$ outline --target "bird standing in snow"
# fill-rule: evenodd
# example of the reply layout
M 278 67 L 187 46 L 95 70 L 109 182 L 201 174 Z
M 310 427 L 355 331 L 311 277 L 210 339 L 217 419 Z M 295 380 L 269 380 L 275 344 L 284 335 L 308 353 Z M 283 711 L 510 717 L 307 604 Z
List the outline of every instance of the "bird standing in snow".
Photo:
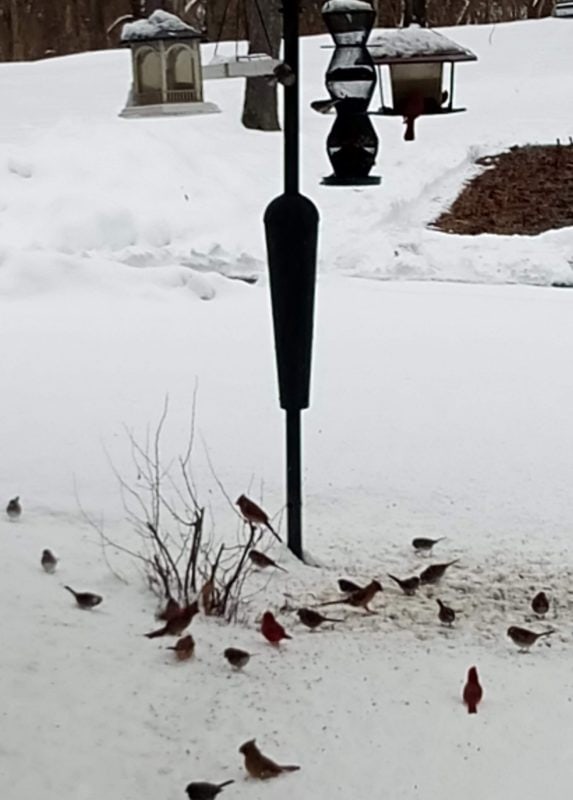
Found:
M 531 602 L 531 606 L 534 613 L 540 617 L 544 616 L 548 613 L 549 609 L 549 601 L 547 595 L 542 591 L 541 591 L 535 595 Z
M 206 782 L 190 782 L 186 788 L 186 792 L 190 800 L 214 800 L 224 787 L 234 783 L 232 779 L 219 784 L 215 784 Z
M 177 640 L 176 645 L 166 648 L 173 651 L 178 661 L 182 661 L 190 659 L 194 654 L 195 646 L 195 642 L 192 636 L 189 634 Z
M 265 569 L 269 567 L 273 567 L 283 571 L 288 572 L 285 568 L 276 563 L 275 561 L 265 554 L 255 549 L 251 549 L 248 555 L 253 564 L 260 569 Z
M 67 585 L 63 587 L 74 596 L 78 607 L 85 609 L 90 609 L 98 605 L 103 601 L 103 597 L 97 594 L 89 592 L 77 592 Z
M 433 539 L 424 537 L 417 537 L 412 540 L 412 545 L 416 552 L 423 553 L 430 553 L 435 545 L 444 539 L 446 537 L 441 537 L 437 539 Z
M 241 495 L 236 502 L 243 516 L 247 522 L 253 525 L 264 526 L 280 541 L 282 541 L 279 536 L 270 523 L 269 518 L 265 511 L 255 503 L 244 495 Z
M 176 614 L 166 621 L 166 624 L 161 628 L 144 635 L 148 638 L 152 639 L 168 635 L 180 635 L 190 624 L 195 615 L 199 612 L 199 606 L 196 600 L 192 603 L 184 607 Z
M 245 768 L 251 777 L 263 780 L 275 777 L 285 772 L 291 772 L 299 770 L 300 766 L 288 765 L 279 765 L 261 753 L 256 744 L 256 739 L 251 739 L 240 746 L 239 752 L 244 755 L 244 760 Z
M 342 578 L 337 581 L 340 592 L 349 593 L 361 590 L 363 587 L 357 584 L 352 581 L 347 579 Z
M 541 637 L 553 634 L 555 631 L 551 629 L 540 633 L 536 633 L 527 629 L 522 628 L 518 626 L 510 626 L 507 631 L 507 634 L 520 649 L 520 652 L 526 652 Z
M 6 513 L 9 518 L 13 520 L 19 518 L 22 512 L 22 509 L 19 496 L 17 496 L 9 501 L 6 508 Z
M 420 581 L 419 577 L 415 576 L 405 579 L 400 579 L 389 573 L 388 572 L 388 577 L 390 577 L 394 582 L 398 584 L 404 593 L 408 596 L 413 596 L 420 585 Z
M 41 565 L 45 572 L 52 575 L 55 571 L 57 566 L 58 560 L 54 555 L 49 549 L 44 549 L 42 553 L 41 561 Z
M 439 606 L 439 610 L 438 615 L 441 622 L 450 626 L 455 622 L 456 612 L 452 608 L 447 606 L 439 599 L 435 600 Z
M 261 626 L 261 632 L 268 642 L 278 646 L 283 639 L 293 639 L 289 634 L 288 635 L 282 625 L 276 620 L 272 612 L 268 611 L 263 614 Z
M 338 623 L 344 621 L 340 619 L 329 618 L 312 609 L 302 608 L 298 610 L 297 614 L 301 623 L 312 630 L 316 629 L 325 622 Z
M 224 656 L 232 667 L 237 670 L 240 670 L 246 666 L 250 660 L 251 654 L 248 652 L 238 648 L 230 647 L 225 649 Z
M 476 667 L 471 667 L 468 672 L 466 683 L 463 690 L 463 701 L 468 709 L 468 713 L 471 714 L 477 713 L 477 707 L 483 696 L 483 690 L 479 680 Z
M 450 562 L 439 564 L 435 564 L 428 567 L 420 574 L 420 582 L 423 584 L 433 584 L 438 583 L 445 573 L 448 568 L 459 561 L 459 559 L 455 559 Z
M 345 604 L 357 608 L 362 608 L 368 613 L 375 613 L 369 608 L 369 604 L 377 593 L 383 591 L 383 586 L 376 580 L 372 580 L 366 587 L 350 593 L 343 599 L 326 602 L 320 604 L 321 607 L 338 604 Z

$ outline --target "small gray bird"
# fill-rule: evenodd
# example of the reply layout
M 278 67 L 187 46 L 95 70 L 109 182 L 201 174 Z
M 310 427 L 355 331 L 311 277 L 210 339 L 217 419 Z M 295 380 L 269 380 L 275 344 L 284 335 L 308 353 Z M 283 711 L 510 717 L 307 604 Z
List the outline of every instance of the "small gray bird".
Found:
M 6 513 L 9 518 L 13 520 L 19 518 L 22 512 L 22 509 L 19 496 L 18 496 L 10 500 L 6 508 Z
M 359 585 L 352 581 L 347 579 L 342 578 L 338 580 L 338 586 L 340 591 L 344 593 L 351 593 L 356 591 L 360 591 L 364 587 Z
M 439 606 L 439 618 L 442 623 L 451 626 L 455 620 L 456 614 L 455 610 L 447 606 L 438 598 L 436 602 L 437 602 Z
M 58 560 L 52 552 L 48 549 L 44 549 L 42 555 L 41 560 L 41 564 L 45 572 L 52 574 L 55 572 L 57 566 Z
M 388 572 L 388 577 L 390 577 L 394 582 L 398 584 L 404 593 L 408 596 L 413 596 L 416 592 L 419 587 L 420 583 L 420 579 L 417 575 L 406 579 L 401 579 L 389 573 Z
M 207 782 L 191 782 L 186 788 L 186 792 L 190 800 L 213 800 L 221 792 L 223 788 L 235 782 L 231 779 L 220 784 L 215 784 Z
M 446 537 L 441 537 L 437 539 L 434 539 L 422 537 L 417 537 L 412 540 L 412 545 L 414 549 L 418 552 L 423 552 L 427 553 L 431 552 L 435 544 L 443 540 Z
M 312 609 L 302 608 L 297 611 L 297 614 L 301 623 L 312 630 L 316 629 L 325 622 L 338 623 L 344 621 L 340 619 L 329 618 Z
M 241 649 L 232 647 L 229 647 L 224 650 L 224 656 L 232 667 L 237 670 L 240 670 L 247 665 L 251 657 L 250 653 Z
M 534 613 L 540 617 L 544 617 L 548 613 L 549 609 L 549 601 L 547 595 L 542 591 L 541 591 L 535 595 L 531 602 L 531 606 Z
M 556 632 L 552 629 L 548 630 L 541 633 L 537 633 L 517 626 L 510 626 L 507 631 L 507 634 L 520 649 L 521 652 L 528 651 L 531 646 L 541 637 L 550 635 Z
M 450 562 L 439 564 L 435 564 L 428 567 L 420 574 L 420 584 L 433 584 L 438 583 L 445 573 L 448 568 L 460 560 L 456 559 Z
M 77 592 L 67 585 L 63 587 L 74 596 L 77 604 L 81 609 L 90 609 L 100 604 L 103 600 L 103 596 L 88 592 Z

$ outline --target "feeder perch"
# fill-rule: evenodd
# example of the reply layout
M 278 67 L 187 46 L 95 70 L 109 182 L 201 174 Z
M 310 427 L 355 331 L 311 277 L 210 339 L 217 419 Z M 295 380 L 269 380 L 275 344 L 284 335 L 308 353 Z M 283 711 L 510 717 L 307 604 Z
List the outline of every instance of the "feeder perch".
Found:
M 242 56 L 228 57 L 215 55 L 209 63 L 203 66 L 203 76 L 204 80 L 213 79 L 270 76 L 274 75 L 276 67 L 281 63 L 278 59 L 274 59 L 268 55 L 262 54 L 251 54 Z
M 433 30 L 413 25 L 406 28 L 375 32 L 368 45 L 368 49 L 377 70 L 380 93 L 381 105 L 377 113 L 387 115 L 402 115 L 404 107 L 413 96 L 421 96 L 423 100 L 423 114 L 451 113 L 465 111 L 465 108 L 455 108 L 453 104 L 454 94 L 454 65 L 459 62 L 476 61 L 477 57 L 474 53 Z M 387 64 L 390 69 L 391 99 L 389 105 L 385 104 L 381 68 Z M 445 89 L 443 83 L 443 74 L 444 64 L 450 64 L 449 88 Z
M 331 99 L 325 103 L 335 109 L 337 116 L 327 140 L 327 152 L 334 171 L 333 175 L 324 179 L 323 183 L 345 185 L 379 183 L 381 178 L 368 175 L 375 162 L 378 149 L 378 139 L 367 112 L 376 84 L 376 72 L 366 44 L 375 19 L 375 12 L 370 3 L 359 0 L 329 0 L 322 6 L 322 17 L 335 42 L 335 49 L 326 73 L 326 87 Z M 318 106 L 325 101 L 318 101 Z
M 131 48 L 133 81 L 126 105 L 119 116 L 126 117 L 146 117 L 170 115 L 181 115 L 218 112 L 219 108 L 215 104 L 204 101 L 200 43 L 203 37 L 199 32 L 174 15 L 158 9 L 147 18 L 124 24 L 120 43 Z

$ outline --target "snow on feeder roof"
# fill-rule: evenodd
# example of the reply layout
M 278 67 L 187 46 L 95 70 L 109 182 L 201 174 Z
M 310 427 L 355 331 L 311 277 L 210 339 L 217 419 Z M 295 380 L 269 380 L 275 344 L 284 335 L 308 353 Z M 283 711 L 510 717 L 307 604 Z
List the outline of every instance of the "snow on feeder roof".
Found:
M 355 11 L 372 11 L 372 5 L 364 0 L 328 0 L 322 7 L 322 14 L 329 13 L 343 13 Z
M 401 29 L 380 30 L 373 33 L 368 43 L 368 49 L 373 59 L 375 64 L 472 61 L 477 60 L 477 56 L 471 51 L 459 45 L 440 33 L 431 29 L 413 26 Z
M 201 33 L 175 15 L 162 10 L 156 10 L 146 19 L 141 19 L 127 23 L 123 27 L 121 35 L 121 43 L 127 43 L 141 41 L 147 41 L 190 38 L 202 38 Z

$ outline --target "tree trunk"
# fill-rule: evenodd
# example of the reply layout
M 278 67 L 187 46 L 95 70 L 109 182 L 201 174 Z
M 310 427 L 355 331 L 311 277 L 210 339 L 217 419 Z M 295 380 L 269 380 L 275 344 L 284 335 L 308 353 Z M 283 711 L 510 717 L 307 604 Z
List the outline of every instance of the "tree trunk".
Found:
M 249 34 L 249 54 L 260 53 L 265 53 L 275 58 L 279 57 L 282 21 L 276 4 L 278 0 L 245 0 L 247 8 L 247 22 Z M 242 123 L 247 128 L 268 131 L 276 131 L 280 129 L 277 106 L 277 88 L 265 77 L 247 78 L 242 117 Z

